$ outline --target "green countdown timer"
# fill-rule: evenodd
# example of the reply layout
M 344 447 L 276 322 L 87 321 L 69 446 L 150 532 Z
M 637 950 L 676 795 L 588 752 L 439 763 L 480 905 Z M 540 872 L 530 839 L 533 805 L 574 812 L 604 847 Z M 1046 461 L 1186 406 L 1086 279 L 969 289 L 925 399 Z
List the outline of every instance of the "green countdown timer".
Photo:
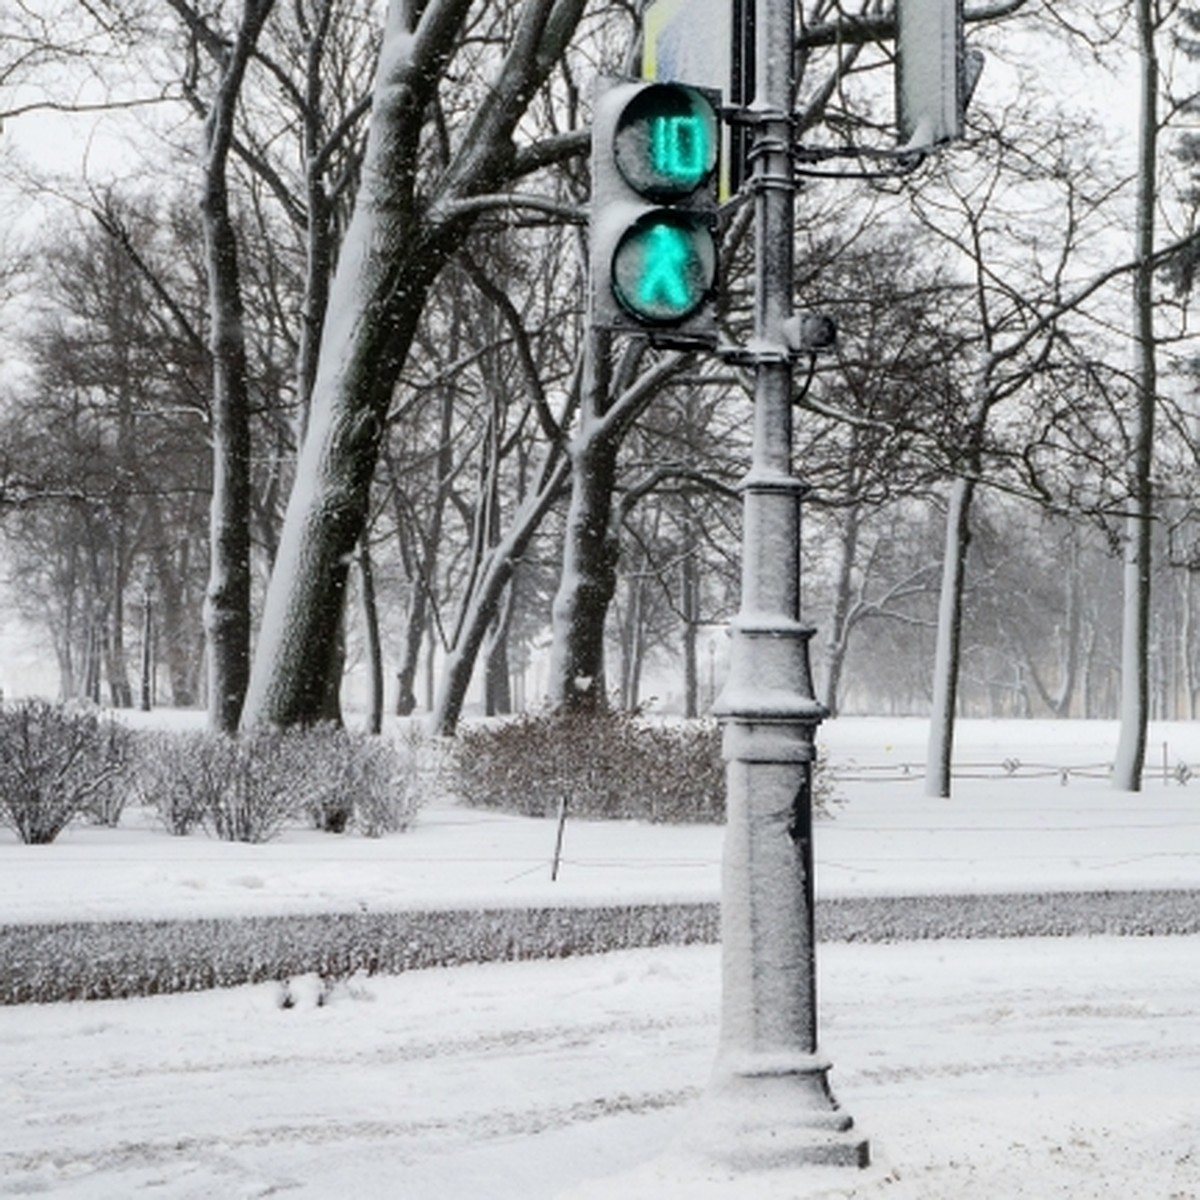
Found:
M 614 129 L 613 156 L 620 175 L 639 196 L 660 205 L 679 205 L 711 185 L 718 160 L 720 129 L 718 114 L 705 94 L 686 86 L 663 84 L 642 88 L 623 109 Z M 612 262 L 612 290 L 621 306 L 639 321 L 669 325 L 686 319 L 706 304 L 716 277 L 716 248 L 710 217 L 683 207 L 654 209 L 641 216 L 618 240 Z
M 613 150 L 619 173 L 637 193 L 651 200 L 669 202 L 687 197 L 712 179 L 717 163 L 720 134 L 719 119 L 710 101 L 700 92 L 684 86 L 661 84 L 642 88 L 626 106 L 617 121 Z

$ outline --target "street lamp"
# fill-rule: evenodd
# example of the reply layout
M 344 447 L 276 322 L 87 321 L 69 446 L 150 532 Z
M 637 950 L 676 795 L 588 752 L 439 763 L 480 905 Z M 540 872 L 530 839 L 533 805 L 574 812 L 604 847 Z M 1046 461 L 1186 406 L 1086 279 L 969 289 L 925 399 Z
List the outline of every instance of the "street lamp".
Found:
M 809 659 L 810 628 L 800 620 L 800 512 L 806 487 L 792 471 L 793 358 L 803 344 L 793 306 L 794 248 L 793 55 L 795 20 L 792 0 L 762 0 L 756 17 L 756 100 L 747 114 L 752 122 L 750 186 L 755 204 L 756 274 L 754 337 L 741 359 L 755 371 L 752 463 L 743 484 L 742 604 L 734 622 L 729 679 L 714 709 L 723 722 L 727 780 L 727 822 L 722 881 L 722 1006 L 720 1051 L 702 1125 L 705 1143 L 719 1158 L 737 1168 L 810 1164 L 867 1165 L 869 1148 L 832 1095 L 817 1041 L 812 824 L 812 781 L 815 729 L 826 714 L 814 694 Z

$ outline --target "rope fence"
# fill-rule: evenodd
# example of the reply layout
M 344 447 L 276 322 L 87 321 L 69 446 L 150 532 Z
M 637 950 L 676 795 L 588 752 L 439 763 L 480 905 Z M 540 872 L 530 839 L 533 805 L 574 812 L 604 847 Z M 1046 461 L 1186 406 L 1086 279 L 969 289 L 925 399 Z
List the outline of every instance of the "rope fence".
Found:
M 1114 771 L 1112 762 L 1063 765 L 1035 762 L 1025 762 L 1015 757 L 1009 757 L 996 762 L 963 762 L 952 765 L 951 776 L 956 779 L 1038 779 L 1057 778 L 1064 787 L 1073 779 L 1109 779 Z M 916 782 L 924 779 L 926 774 L 925 764 L 905 761 L 885 764 L 863 764 L 849 760 L 839 763 L 827 763 L 826 771 L 833 782 Z M 1195 778 L 1196 770 L 1182 759 L 1171 764 L 1167 744 L 1163 742 L 1161 759 L 1153 764 L 1148 757 L 1143 772 L 1143 784 L 1155 783 L 1186 785 Z

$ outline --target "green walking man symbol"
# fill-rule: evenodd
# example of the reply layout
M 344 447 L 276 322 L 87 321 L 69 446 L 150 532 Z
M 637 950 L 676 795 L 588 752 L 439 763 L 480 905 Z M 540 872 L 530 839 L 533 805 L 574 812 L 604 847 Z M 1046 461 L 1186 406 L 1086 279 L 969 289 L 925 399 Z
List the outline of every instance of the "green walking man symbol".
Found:
M 688 267 L 691 250 L 689 240 L 684 231 L 674 226 L 660 223 L 651 226 L 644 235 L 643 270 L 638 289 L 638 301 L 646 308 L 652 310 L 682 311 L 690 308 L 693 298 L 688 285 Z

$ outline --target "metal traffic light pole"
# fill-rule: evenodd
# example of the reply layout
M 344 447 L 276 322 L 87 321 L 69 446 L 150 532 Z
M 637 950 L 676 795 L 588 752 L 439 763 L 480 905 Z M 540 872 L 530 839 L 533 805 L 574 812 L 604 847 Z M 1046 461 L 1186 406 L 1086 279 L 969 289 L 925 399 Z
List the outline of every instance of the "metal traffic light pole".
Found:
M 810 628 L 802 623 L 800 611 L 800 517 L 806 487 L 792 472 L 793 363 L 787 330 L 793 317 L 795 157 L 793 131 L 795 17 L 793 0 L 759 0 L 755 24 L 755 97 L 744 118 L 751 124 L 750 181 L 755 206 L 756 272 L 754 335 L 738 361 L 752 365 L 755 383 L 752 463 L 742 486 L 744 522 L 741 606 L 734 621 L 730 676 L 716 708 L 724 726 L 728 809 L 722 884 L 722 997 L 721 1044 L 703 1132 L 708 1147 L 733 1167 L 817 1163 L 866 1166 L 869 1150 L 831 1094 L 817 1042 L 812 827 L 812 776 L 815 729 L 827 713 L 814 696 L 809 659 Z
M 727 779 L 727 819 L 722 888 L 722 1008 L 720 1049 L 712 1085 L 691 1132 L 697 1147 L 736 1168 L 809 1163 L 866 1166 L 870 1151 L 832 1095 L 818 1046 L 815 971 L 812 790 L 815 732 L 826 713 L 814 694 L 809 657 L 812 630 L 800 620 L 800 515 L 806 486 L 793 472 L 793 358 L 829 343 L 832 323 L 813 313 L 798 321 L 794 309 L 794 213 L 797 170 L 821 178 L 871 178 L 914 171 L 926 155 L 961 135 L 963 113 L 981 63 L 963 43 L 963 0 L 896 0 L 896 60 L 901 146 L 890 151 L 840 146 L 800 148 L 794 143 L 795 0 L 689 0 L 653 0 L 652 71 L 649 80 L 607 80 L 599 87 L 594 122 L 589 320 L 594 327 L 642 334 L 658 345 L 713 349 L 754 373 L 753 461 L 743 483 L 742 597 L 734 626 L 729 679 L 713 710 L 723 723 Z M 736 13 L 727 79 L 738 156 L 747 131 L 756 241 L 754 331 L 748 347 L 719 347 L 714 297 L 718 287 L 715 250 L 717 102 L 706 88 L 679 79 L 712 77 L 686 53 L 706 18 L 714 30 L 730 12 Z M 840 158 L 858 161 L 853 171 L 822 166 Z M 751 74 L 755 87 L 748 105 L 742 87 Z

